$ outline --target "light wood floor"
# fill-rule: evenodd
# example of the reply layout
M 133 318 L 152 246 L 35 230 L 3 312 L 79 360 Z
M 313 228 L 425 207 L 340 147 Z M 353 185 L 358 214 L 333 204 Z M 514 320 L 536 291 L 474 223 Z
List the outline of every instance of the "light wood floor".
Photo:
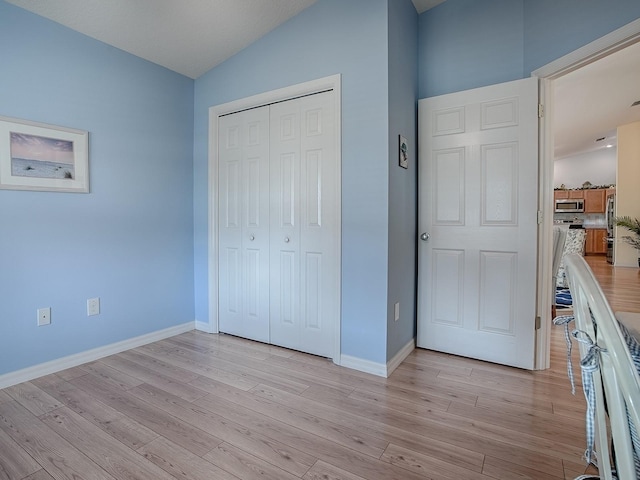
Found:
M 328 360 L 223 335 L 190 332 L 0 391 L 0 479 L 239 479 L 309 480 L 412 479 L 570 479 L 584 472 L 584 400 L 580 390 L 572 397 L 566 375 L 565 343 L 559 329 L 553 329 L 552 368 L 542 372 L 529 372 L 423 350 L 414 351 L 388 380 L 332 365 Z M 638 272 L 620 272 L 605 265 L 595 266 L 619 309 L 640 311 Z

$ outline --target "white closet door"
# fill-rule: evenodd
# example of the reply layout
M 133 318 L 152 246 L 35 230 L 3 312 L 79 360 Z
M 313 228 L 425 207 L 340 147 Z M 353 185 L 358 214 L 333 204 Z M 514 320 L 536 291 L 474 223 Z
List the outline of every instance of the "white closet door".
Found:
M 219 331 L 269 343 L 269 107 L 263 107 L 220 117 L 218 138 L 219 160 L 219 326 Z
M 339 293 L 336 287 L 339 276 L 338 241 L 338 184 L 333 103 L 333 92 L 327 92 L 272 105 L 270 118 L 271 130 L 270 152 L 271 162 L 271 272 L 270 319 L 271 343 L 315 354 L 332 357 L 334 352 L 334 328 L 338 324 L 339 308 Z

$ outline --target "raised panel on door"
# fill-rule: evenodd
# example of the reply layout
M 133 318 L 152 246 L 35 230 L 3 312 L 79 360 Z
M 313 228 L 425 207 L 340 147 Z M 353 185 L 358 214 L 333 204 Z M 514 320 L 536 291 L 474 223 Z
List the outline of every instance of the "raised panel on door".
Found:
M 338 249 L 336 203 L 338 199 L 337 176 L 337 159 L 335 149 L 335 130 L 332 97 L 332 91 L 277 104 L 271 107 L 272 186 L 277 193 L 272 193 L 272 231 L 272 256 L 271 335 L 272 343 L 324 356 L 333 356 L 334 326 L 338 324 L 339 306 L 338 302 L 339 294 L 335 287 L 339 273 L 336 260 Z M 293 278 L 293 295 L 288 295 L 284 290 L 283 275 Z M 290 319 L 287 312 L 294 312 Z
M 417 346 L 525 368 L 533 368 L 537 246 L 537 84 L 533 78 L 423 100 L 419 102 L 419 141 L 421 145 L 419 164 L 419 230 L 429 234 L 428 241 L 419 241 L 419 257 Z
M 271 203 L 270 208 L 271 267 L 270 274 L 271 283 L 270 304 L 270 334 L 271 342 L 278 345 L 293 348 L 299 348 L 300 338 L 299 324 L 300 318 L 300 203 L 300 116 L 298 101 L 294 100 L 270 106 Z
M 219 328 L 222 332 L 234 334 L 260 341 L 269 341 L 269 177 L 269 131 L 268 106 L 225 116 L 219 119 L 218 207 L 219 231 Z
M 335 130 L 332 91 L 302 99 L 301 158 L 301 257 L 305 259 L 301 264 L 301 284 L 306 289 L 301 297 L 301 309 L 303 313 L 301 328 L 301 349 L 308 352 L 329 357 L 333 351 L 334 328 L 338 324 L 340 295 L 336 287 L 339 278 L 338 237 L 338 170 L 335 140 Z

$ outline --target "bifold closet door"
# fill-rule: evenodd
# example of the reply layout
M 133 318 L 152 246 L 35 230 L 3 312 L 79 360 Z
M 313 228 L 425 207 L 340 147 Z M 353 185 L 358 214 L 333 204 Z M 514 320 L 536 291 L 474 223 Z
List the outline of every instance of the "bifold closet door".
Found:
M 335 126 L 333 106 L 333 92 L 325 92 L 271 105 L 270 110 L 270 259 L 270 331 L 271 343 L 331 358 L 334 352 L 334 331 L 339 313 L 337 282 L 339 275 L 337 221 L 338 182 L 335 143 Z
M 219 238 L 219 325 L 220 331 L 264 342 L 269 342 L 269 129 L 269 106 L 220 117 L 218 134 Z

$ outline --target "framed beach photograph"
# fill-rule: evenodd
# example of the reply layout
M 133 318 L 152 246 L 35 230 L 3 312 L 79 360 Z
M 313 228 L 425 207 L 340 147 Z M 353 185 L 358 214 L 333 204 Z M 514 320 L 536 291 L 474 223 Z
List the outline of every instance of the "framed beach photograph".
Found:
M 88 132 L 79 130 L 33 122 L 5 117 L 0 117 L 0 188 L 4 189 L 87 193 L 89 189 L 88 150 Z
M 406 138 L 399 134 L 399 166 L 403 168 L 408 169 L 408 146 Z

